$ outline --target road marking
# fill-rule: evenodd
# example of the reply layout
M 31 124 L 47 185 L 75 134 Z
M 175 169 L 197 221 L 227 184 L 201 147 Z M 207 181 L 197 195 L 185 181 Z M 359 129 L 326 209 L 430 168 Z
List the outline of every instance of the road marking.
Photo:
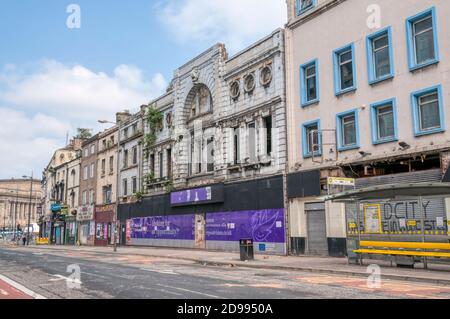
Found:
M 178 275 L 180 274 L 176 273 L 172 270 L 159 270 L 144 268 L 139 268 L 142 270 L 152 272 L 163 274 L 174 275 Z
M 166 288 L 174 289 L 186 292 L 188 292 L 192 293 L 209 297 L 217 299 L 226 299 L 223 297 L 221 297 L 214 295 L 204 293 L 191 290 L 182 288 L 174 287 L 165 285 L 157 284 L 159 286 Z
M 45 297 L 34 292 L 20 284 L 0 274 L 0 280 L 4 281 L 5 282 L 11 286 L 24 293 L 35 299 L 47 299 Z
M 67 282 L 69 282 L 75 284 L 80 284 L 81 286 L 82 282 L 78 279 L 74 279 L 60 275 L 52 275 L 57 278 L 54 278 L 49 280 L 49 281 L 54 282 L 65 280 Z

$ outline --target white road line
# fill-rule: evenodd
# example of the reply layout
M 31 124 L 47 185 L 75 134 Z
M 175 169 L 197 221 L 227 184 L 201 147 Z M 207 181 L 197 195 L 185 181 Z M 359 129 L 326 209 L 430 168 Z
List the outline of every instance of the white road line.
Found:
M 191 290 L 182 288 L 174 287 L 165 285 L 157 284 L 159 286 L 166 288 L 174 289 L 186 292 L 188 292 L 192 293 L 209 297 L 217 299 L 226 299 L 223 297 L 221 297 L 214 295 L 204 293 Z
M 27 288 L 20 284 L 0 274 L 0 279 L 18 290 L 26 294 L 35 299 L 48 299 L 36 293 Z
M 142 270 L 152 272 L 163 274 L 174 275 L 178 275 L 180 274 L 176 273 L 172 270 L 157 270 L 146 268 L 139 268 Z

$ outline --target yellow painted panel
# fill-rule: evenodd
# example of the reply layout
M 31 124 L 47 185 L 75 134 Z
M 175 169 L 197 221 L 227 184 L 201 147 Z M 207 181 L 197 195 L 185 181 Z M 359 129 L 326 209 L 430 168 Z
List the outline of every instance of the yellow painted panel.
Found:
M 369 241 L 361 241 L 359 246 L 368 247 L 373 247 L 392 248 L 396 248 L 419 249 L 431 249 L 450 250 L 450 243 L 433 243 L 411 242 L 391 242 Z
M 365 249 L 361 249 L 359 250 L 355 250 L 354 253 L 358 253 L 361 254 L 365 253 L 369 254 L 388 255 L 394 255 L 411 256 L 432 257 L 437 257 L 450 258 L 450 253 L 430 252 L 405 251 L 393 250 L 377 250 Z

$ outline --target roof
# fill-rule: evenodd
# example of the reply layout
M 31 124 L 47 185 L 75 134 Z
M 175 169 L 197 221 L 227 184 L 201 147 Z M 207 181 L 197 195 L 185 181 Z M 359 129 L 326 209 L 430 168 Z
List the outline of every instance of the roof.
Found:
M 438 196 L 450 195 L 450 183 L 409 183 L 407 184 L 391 184 L 369 187 L 361 189 L 351 190 L 336 194 L 323 197 L 322 199 L 326 201 L 343 202 L 370 200 L 390 199 L 400 197 Z

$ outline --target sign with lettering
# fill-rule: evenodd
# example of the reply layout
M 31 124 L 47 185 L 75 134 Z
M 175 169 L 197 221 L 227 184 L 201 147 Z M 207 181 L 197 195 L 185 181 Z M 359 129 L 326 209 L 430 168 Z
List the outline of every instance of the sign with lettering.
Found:
M 343 186 L 355 186 L 356 181 L 354 180 L 356 179 L 349 178 L 331 177 L 329 177 L 328 180 L 328 185 Z
M 366 204 L 368 205 L 364 205 L 364 214 L 365 228 L 365 232 L 369 233 L 376 234 L 382 233 L 381 209 L 381 205 L 377 204 Z
M 133 218 L 131 221 L 131 239 L 156 239 L 189 240 L 195 240 L 195 215 L 174 215 L 170 216 L 156 216 L 140 218 Z
M 212 201 L 212 191 L 211 187 L 204 187 L 200 188 L 175 192 L 171 193 L 171 205 L 183 204 L 187 204 L 201 202 Z
M 217 213 L 208 213 L 206 216 L 206 241 L 230 241 L 237 242 L 244 238 L 251 238 L 257 243 L 285 243 L 285 222 L 284 209 L 270 209 L 266 210 L 244 211 Z
M 77 221 L 89 221 L 94 219 L 94 206 L 92 205 L 88 205 L 90 206 L 83 206 L 79 208 L 78 212 L 76 217 Z
M 95 213 L 114 213 L 115 211 L 115 205 L 107 204 L 109 205 L 100 205 L 95 207 Z

